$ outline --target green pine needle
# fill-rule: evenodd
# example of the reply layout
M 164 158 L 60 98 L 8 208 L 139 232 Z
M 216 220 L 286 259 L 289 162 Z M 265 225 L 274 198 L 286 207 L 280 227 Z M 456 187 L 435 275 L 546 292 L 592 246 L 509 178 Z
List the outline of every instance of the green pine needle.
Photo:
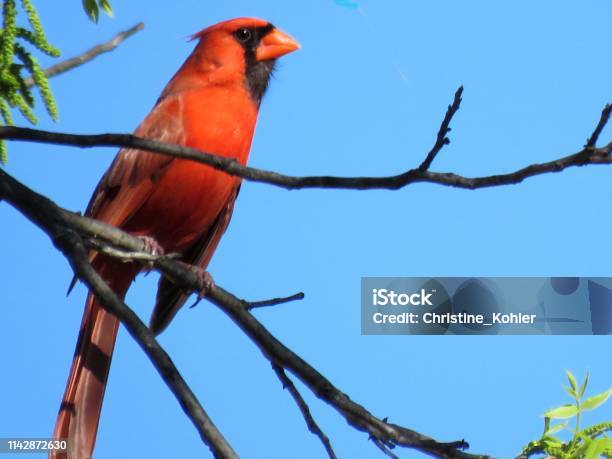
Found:
M 47 111 L 53 120 L 57 122 L 58 116 L 58 109 L 54 97 L 50 88 L 48 79 L 36 58 L 29 53 L 24 47 L 18 44 L 15 44 L 15 52 L 16 54 L 30 72 L 35 84 L 39 90 Z
M 43 52 L 53 57 L 59 57 L 60 51 L 48 42 L 39 16 L 31 0 L 21 0 L 22 6 L 34 31 L 34 37 L 35 39 L 33 44 Z
M 612 422 L 604 422 L 597 424 L 584 429 L 583 429 L 582 433 L 587 436 L 592 437 L 598 436 L 606 432 L 612 432 Z
M 39 36 L 33 32 L 27 29 L 18 26 L 17 31 L 17 37 L 22 38 L 26 41 L 34 46 L 39 50 L 45 54 L 51 57 L 60 57 L 60 51 L 52 45 L 45 40 L 40 40 Z
M 27 18 L 26 25 L 18 26 L 18 9 L 16 0 L 2 0 L 2 26 L 0 33 L 0 124 L 13 125 L 13 120 L 11 110 L 16 108 L 31 124 L 36 124 L 38 120 L 34 112 L 35 100 L 30 87 L 32 83 L 25 83 L 28 76 L 38 89 L 46 109 L 52 119 L 56 121 L 58 117 L 58 109 L 47 78 L 37 59 L 30 50 L 38 51 L 52 57 L 58 57 L 60 53 L 58 49 L 50 44 L 46 36 L 39 16 L 33 4 L 33 0 L 20 0 L 20 5 Z M 5 142 L 0 141 L 0 164 L 5 164 L 7 160 L 7 148 Z
M 8 155 L 6 143 L 4 140 L 0 140 L 0 164 L 5 165 L 8 163 Z
M 0 75 L 1 83 L 3 91 L 2 96 L 9 100 L 9 95 L 19 89 L 20 85 L 19 79 L 21 79 L 21 75 L 13 73 L 11 65 L 5 71 L 4 67 Z
M 38 121 L 36 116 L 21 94 L 16 92 L 13 97 L 13 103 L 19 110 L 24 117 L 32 124 L 37 124 Z
M 23 78 L 21 78 L 20 73 L 23 67 L 22 65 L 18 64 L 13 64 L 12 68 L 12 72 L 19 84 L 19 92 L 22 96 L 28 105 L 33 108 L 35 104 L 35 101 L 31 90 L 28 86 Z
M 3 119 L 5 124 L 8 125 L 12 125 L 13 123 L 12 117 L 9 105 L 4 99 L 0 98 L 0 115 Z
M 14 45 L 16 37 L 17 29 L 16 23 L 17 13 L 16 5 L 14 0 L 4 0 L 3 11 L 3 25 L 2 38 L 0 44 L 1 48 L 0 50 L 2 61 L 2 72 L 3 74 L 9 71 L 9 67 L 13 63 L 14 49 Z
M 4 121 L 4 124 L 9 125 L 13 124 L 10 108 L 8 104 L 4 98 L 0 98 L 0 115 Z M 0 164 L 5 165 L 7 164 L 8 160 L 7 148 L 5 140 L 0 140 Z M 0 121 L 0 125 L 2 124 Z

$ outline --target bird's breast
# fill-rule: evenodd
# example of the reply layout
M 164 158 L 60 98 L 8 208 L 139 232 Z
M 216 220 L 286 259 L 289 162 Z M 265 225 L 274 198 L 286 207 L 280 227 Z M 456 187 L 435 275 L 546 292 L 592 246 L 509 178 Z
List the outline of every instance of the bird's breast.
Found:
M 152 194 L 138 213 L 138 219 L 142 224 L 140 228 L 131 228 L 132 232 L 153 236 L 167 252 L 184 250 L 210 229 L 220 212 L 234 195 L 234 191 L 239 184 L 239 179 L 205 165 L 190 161 L 177 159 L 172 161 L 159 177 Z M 184 145 L 214 154 L 233 158 L 246 165 L 257 118 L 257 110 L 235 91 L 225 91 L 219 88 L 215 91 L 203 91 L 186 94 L 179 103 L 184 133 Z

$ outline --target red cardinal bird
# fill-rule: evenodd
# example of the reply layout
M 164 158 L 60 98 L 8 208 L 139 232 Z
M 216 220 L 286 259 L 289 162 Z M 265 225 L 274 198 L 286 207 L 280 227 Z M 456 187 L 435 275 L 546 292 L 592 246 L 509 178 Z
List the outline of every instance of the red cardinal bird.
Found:
M 299 48 L 298 43 L 265 20 L 241 18 L 220 23 L 203 30 L 194 36 L 199 42 L 189 57 L 165 88 L 152 111 L 135 131 L 137 136 L 191 147 L 235 159 L 243 165 L 247 162 L 260 104 L 277 58 Z M 122 149 L 98 185 L 87 208 L 86 215 L 118 227 L 135 235 L 153 239 L 164 251 L 182 253 L 182 261 L 205 268 L 229 222 L 241 180 L 198 163 L 133 149 Z M 50 454 L 51 458 L 90 458 L 94 447 L 101 408 L 118 326 L 117 318 L 104 310 L 96 298 L 89 292 L 73 362 L 54 433 L 54 438 L 68 438 L 69 454 Z M 153 332 L 160 334 L 186 300 L 186 295 L 163 277 L 159 283 L 156 305 L 149 324 Z M 122 299 L 142 266 L 93 255 L 93 263 L 96 269 Z

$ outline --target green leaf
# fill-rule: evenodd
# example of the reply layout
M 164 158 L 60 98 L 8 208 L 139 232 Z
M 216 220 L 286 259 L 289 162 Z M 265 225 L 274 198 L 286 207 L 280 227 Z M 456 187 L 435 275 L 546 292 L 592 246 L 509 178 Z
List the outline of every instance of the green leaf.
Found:
M 586 451 L 589 447 L 592 442 L 591 438 L 586 440 L 588 441 L 586 441 L 581 444 L 579 443 L 569 450 L 569 457 L 574 458 L 578 458 L 583 459 Z
M 598 407 L 607 401 L 612 394 L 612 387 L 606 391 L 596 395 L 586 398 L 581 406 L 585 410 L 592 410 Z
M 561 440 L 556 437 L 550 436 L 543 436 L 541 440 L 541 441 L 550 445 L 557 446 L 562 445 L 563 443 Z
M 584 381 L 583 382 L 580 388 L 579 393 L 580 398 L 582 398 L 585 392 L 588 382 L 589 377 L 589 373 L 588 370 L 587 370 Z
M 99 9 L 98 5 L 95 0 L 82 0 L 83 7 L 90 20 L 96 23 L 98 22 L 99 14 Z
M 578 408 L 574 405 L 567 404 L 562 406 L 549 410 L 544 413 L 544 416 L 553 419 L 563 419 L 570 418 L 574 416 L 578 413 Z
M 545 436 L 549 436 L 562 430 L 567 427 L 568 423 L 569 422 L 561 422 L 563 423 L 556 424 L 550 427 L 545 431 L 543 435 Z
M 577 391 L 577 383 L 576 379 L 572 373 L 568 370 L 565 370 L 569 382 L 572 390 L 575 392 Z
M 571 397 L 577 401 L 580 399 L 577 392 L 573 389 L 572 388 L 564 387 L 564 389 Z
M 612 448 L 612 438 L 600 438 L 592 441 L 587 448 L 584 453 L 584 459 L 598 459 L 608 448 Z
M 557 449 L 562 447 L 563 446 L 563 442 L 557 438 L 555 437 L 550 437 L 546 436 L 548 437 L 543 437 L 540 441 L 540 443 L 547 452 L 552 452 L 551 450 Z
M 99 5 L 105 12 L 109 17 L 113 17 L 113 11 L 111 6 L 108 0 L 99 0 Z

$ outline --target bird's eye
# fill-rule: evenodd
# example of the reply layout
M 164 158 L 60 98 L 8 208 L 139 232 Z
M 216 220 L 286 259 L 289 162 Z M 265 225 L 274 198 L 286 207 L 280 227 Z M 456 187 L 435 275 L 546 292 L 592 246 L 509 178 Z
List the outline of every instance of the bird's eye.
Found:
M 246 42 L 250 40 L 252 36 L 252 31 L 246 28 L 240 28 L 242 29 L 238 29 L 235 33 L 235 35 L 239 41 L 244 42 Z

